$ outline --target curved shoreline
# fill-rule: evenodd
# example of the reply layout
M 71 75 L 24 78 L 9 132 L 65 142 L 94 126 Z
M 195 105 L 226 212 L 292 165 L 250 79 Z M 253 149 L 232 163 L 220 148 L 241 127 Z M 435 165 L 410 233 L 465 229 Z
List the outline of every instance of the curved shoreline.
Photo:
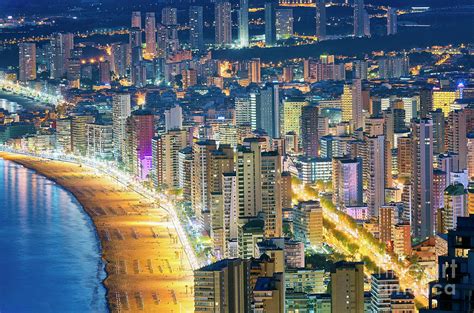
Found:
M 138 194 L 125 188 L 102 174 L 98 174 L 92 169 L 71 163 L 50 160 L 10 153 L 0 153 L 1 158 L 17 163 L 51 180 L 73 195 L 93 223 L 99 246 L 106 276 L 102 283 L 106 290 L 107 305 L 110 313 L 124 310 L 132 312 L 193 312 L 192 284 L 193 285 L 192 273 L 175 230 L 168 220 L 165 210 L 153 208 L 153 204 Z
M 93 231 L 96 244 L 98 248 L 100 255 L 100 259 L 101 269 L 105 274 L 105 278 L 103 279 L 100 278 L 100 283 L 105 290 L 105 292 L 107 312 L 111 312 L 110 304 L 108 300 L 108 296 L 109 290 L 106 285 L 105 282 L 109 275 L 106 265 L 107 265 L 107 260 L 104 258 L 103 253 L 102 243 L 99 236 L 97 227 L 93 220 L 92 216 L 90 214 L 79 201 L 75 195 L 68 189 L 59 184 L 55 178 L 50 177 L 43 174 L 35 168 L 28 167 L 21 163 L 21 162 L 6 158 L 0 153 L 0 157 L 3 159 L 24 167 L 31 171 L 37 175 L 44 177 L 55 184 L 59 188 L 71 195 L 74 200 L 80 208 L 81 213 L 87 215 L 88 222 Z

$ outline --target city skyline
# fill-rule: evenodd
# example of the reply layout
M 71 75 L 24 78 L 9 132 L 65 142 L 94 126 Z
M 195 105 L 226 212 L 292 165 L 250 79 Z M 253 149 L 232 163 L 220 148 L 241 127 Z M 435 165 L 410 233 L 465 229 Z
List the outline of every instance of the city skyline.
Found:
M 0 311 L 43 312 L 46 304 L 56 313 L 108 306 L 103 312 L 157 312 L 360 313 L 471 312 L 474 308 L 471 296 L 474 286 L 471 276 L 474 203 L 474 43 L 469 23 L 474 13 L 468 5 L 441 0 L 428 6 L 395 1 L 356 0 L 352 1 L 298 0 L 261 1 L 231 0 L 156 3 L 145 0 L 139 3 L 81 1 L 58 3 L 51 12 L 7 4 L 5 13 L 0 13 L 0 153 L 3 199 L 0 203 L 0 216 L 5 219 L 3 248 L 8 251 L 20 241 L 17 254 L 7 253 L 3 270 L 7 287 L 20 284 L 26 267 L 35 273 L 46 269 L 44 278 L 34 276 L 39 287 L 27 286 L 35 297 L 22 302 L 16 286 L 9 288 L 7 297 L 0 296 Z M 83 258 L 58 256 L 50 247 L 39 255 L 33 248 L 64 239 L 66 249 L 75 245 L 93 247 Z M 77 276 L 88 277 L 87 286 L 73 296 L 67 269 L 75 266 Z M 63 189 L 78 205 L 64 207 L 55 189 L 38 183 L 39 177 Z M 98 263 L 96 279 L 81 271 L 80 264 Z M 72 211 L 80 226 L 91 225 L 87 230 L 69 226 Z M 58 225 L 59 235 L 37 225 Z M 60 287 L 64 287 L 64 300 L 54 302 Z M 47 258 L 59 264 L 49 268 Z M 42 202 L 32 206 L 37 196 Z

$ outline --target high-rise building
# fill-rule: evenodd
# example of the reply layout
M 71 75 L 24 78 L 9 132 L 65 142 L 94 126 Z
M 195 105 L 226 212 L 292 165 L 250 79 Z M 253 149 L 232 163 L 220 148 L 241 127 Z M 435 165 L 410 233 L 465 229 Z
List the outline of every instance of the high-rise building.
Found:
M 419 238 L 425 238 L 434 234 L 434 211 L 432 205 L 433 198 L 432 194 L 433 186 L 433 131 L 433 124 L 431 119 L 418 119 L 412 121 L 412 173 L 411 177 L 412 193 L 412 227 L 415 236 Z
M 354 37 L 364 37 L 365 35 L 364 27 L 365 23 L 364 19 L 365 11 L 366 13 L 364 6 L 364 0 L 355 0 L 354 3 L 353 23 L 354 25 Z
M 334 266 L 334 270 L 331 271 L 331 312 L 336 313 L 343 312 L 360 313 L 364 313 L 364 263 L 362 262 L 353 263 L 345 262 L 337 262 Z
M 145 32 L 146 46 L 146 50 L 145 50 L 148 55 L 148 56 L 152 58 L 156 56 L 157 52 L 156 33 L 156 22 L 155 13 L 153 12 L 148 12 L 146 13 L 145 24 Z
M 387 271 L 389 272 L 385 272 L 374 274 L 372 274 L 371 279 L 371 312 L 384 313 L 391 313 L 391 295 L 395 292 L 399 292 L 400 288 L 399 281 L 398 277 L 391 271 Z
M 444 232 L 451 230 L 456 229 L 457 225 L 458 217 L 468 216 L 467 199 L 467 192 L 465 189 L 463 184 L 459 183 L 454 184 L 450 185 L 445 189 L 444 196 L 444 211 L 443 220 Z
M 262 199 L 261 210 L 264 214 L 265 228 L 265 238 L 282 237 L 282 206 L 281 183 L 281 158 L 277 151 L 270 151 L 268 152 L 262 152 L 261 157 L 261 191 Z
M 396 255 L 400 255 L 407 256 L 411 255 L 412 248 L 411 243 L 411 228 L 409 223 L 401 223 L 395 225 L 393 229 L 393 250 Z
M 394 35 L 398 32 L 397 27 L 397 13 L 396 9 L 392 7 L 388 7 L 387 12 L 387 35 Z
M 165 25 L 166 26 L 173 26 L 178 24 L 177 19 L 177 8 L 169 7 L 164 7 L 161 12 L 162 12 L 161 19 L 161 24 Z
M 110 62 L 108 61 L 102 61 L 104 62 L 99 62 L 99 80 L 100 84 L 109 85 L 110 85 L 111 81 L 111 69 Z
M 136 28 L 141 29 L 142 25 L 141 16 L 141 12 L 139 11 L 135 11 L 133 12 L 132 13 L 131 22 L 131 26 L 132 28 Z
M 152 139 L 154 136 L 154 117 L 151 112 L 144 110 L 136 110 L 127 118 L 126 127 L 125 150 L 122 159 L 128 170 L 138 178 L 142 180 L 146 179 L 152 166 Z
M 204 42 L 203 38 L 204 34 L 203 25 L 203 6 L 191 6 L 189 10 L 189 14 L 190 36 L 190 40 L 189 38 L 191 48 L 196 50 L 200 50 L 204 49 Z
M 141 49 L 142 43 L 142 30 L 138 28 L 131 28 L 129 34 L 129 42 L 130 48 L 132 51 L 132 55 L 133 53 L 133 49 L 137 47 L 140 47 Z M 132 64 L 133 62 L 133 55 L 132 57 Z
M 325 40 L 326 38 L 326 11 L 325 0 L 316 0 L 316 37 L 317 37 L 319 41 Z
M 262 187 L 261 162 L 261 147 L 258 140 L 253 139 L 247 142 L 247 146 L 240 147 L 237 153 L 236 175 L 238 192 L 237 204 L 239 217 L 247 217 L 256 216 L 262 207 Z
M 356 78 L 364 80 L 367 80 L 368 76 L 368 62 L 364 60 L 356 60 L 352 62 L 352 65 L 353 77 Z M 373 114 L 376 112 L 370 112 Z
M 221 46 L 228 46 L 232 44 L 232 26 L 231 9 L 231 5 L 228 1 L 220 0 L 215 3 L 215 44 Z
M 249 0 L 240 0 L 239 17 L 239 38 L 240 46 L 243 47 L 248 47 L 249 45 L 249 22 L 248 18 L 249 8 Z
M 258 243 L 263 241 L 265 229 L 264 224 L 263 218 L 259 217 L 240 217 L 238 223 L 238 240 L 237 244 L 238 248 L 238 254 L 240 258 L 254 258 L 258 257 Z
M 283 107 L 283 117 L 282 134 L 285 135 L 293 131 L 299 139 L 301 136 L 301 119 L 302 111 L 303 107 L 309 103 L 305 99 L 301 98 L 285 98 L 282 103 Z
M 125 143 L 126 137 L 126 123 L 127 119 L 131 114 L 131 95 L 128 93 L 118 93 L 113 95 L 112 100 L 112 112 L 113 134 L 113 138 L 114 154 L 116 159 L 120 160 L 124 152 Z
M 181 106 L 177 105 L 175 105 L 175 106 L 167 110 L 166 109 L 164 113 L 165 119 L 165 129 L 167 132 L 171 130 L 181 129 L 182 127 L 182 123 L 183 119 L 182 114 L 182 110 Z
M 249 82 L 252 83 L 260 83 L 261 81 L 261 62 L 259 58 L 254 58 L 249 61 L 248 66 L 248 74 Z
M 57 150 L 63 153 L 67 154 L 72 152 L 71 129 L 71 118 L 67 118 L 63 119 L 57 119 L 56 122 L 56 136 Z
M 398 78 L 409 75 L 409 60 L 408 56 L 388 56 L 378 60 L 379 68 L 379 77 L 382 79 L 387 79 Z
M 412 173 L 411 165 L 412 161 L 411 153 L 412 151 L 412 146 L 411 137 L 399 137 L 397 145 L 397 159 L 398 177 L 410 177 Z
M 378 219 L 379 227 L 379 237 L 380 241 L 388 246 L 392 246 L 392 242 L 394 238 L 394 227 L 397 222 L 397 207 L 389 205 L 379 207 L 378 211 L 379 211 Z
M 36 79 L 36 43 L 21 43 L 18 45 L 19 51 L 19 80 L 24 82 Z
M 362 205 L 362 190 L 363 186 L 362 181 L 362 160 L 359 158 L 350 159 L 352 158 L 340 157 L 342 158 L 333 158 L 333 190 L 334 188 L 333 197 L 333 201 L 337 207 L 343 208 Z
M 74 154 L 79 155 L 85 156 L 87 149 L 87 124 L 94 123 L 95 117 L 91 115 L 73 115 L 71 122 L 71 136 L 72 150 Z
M 386 174 L 385 161 L 385 136 L 381 135 L 377 136 L 367 136 L 365 140 L 364 171 L 364 177 L 367 184 L 367 190 L 366 194 L 367 198 L 367 205 L 372 216 L 379 216 L 379 209 L 385 202 L 385 191 L 386 183 L 385 178 Z
M 362 84 L 361 79 L 355 79 L 352 81 L 352 85 L 344 85 L 343 93 L 341 97 L 342 115 L 342 121 L 348 122 L 352 121 L 354 130 L 363 127 L 363 112 L 362 89 Z
M 420 118 L 426 118 L 428 117 L 428 113 L 433 110 L 432 88 L 424 88 L 420 90 Z
M 293 36 L 293 25 L 294 21 L 293 14 L 293 10 L 291 9 L 277 9 L 276 12 L 276 27 L 277 39 L 287 39 Z
M 445 153 L 446 151 L 445 117 L 443 111 L 439 108 L 435 111 L 429 112 L 429 117 L 430 115 L 433 122 L 433 151 L 436 155 Z
M 191 193 L 192 207 L 199 222 L 204 225 L 205 223 L 209 224 L 209 221 L 204 218 L 209 218 L 210 207 L 209 176 L 209 170 L 208 170 L 211 152 L 217 148 L 215 141 L 199 141 L 192 144 L 193 154 L 192 174 Z
M 323 234 L 322 230 L 323 216 L 322 209 L 318 201 L 306 201 L 304 202 L 300 202 L 293 210 L 293 228 L 295 240 L 301 241 L 310 247 L 317 248 L 321 248 L 323 243 Z
M 304 80 L 308 82 L 314 82 L 328 80 L 345 80 L 345 69 L 343 63 L 335 63 L 335 59 L 333 55 L 321 55 L 319 60 L 312 58 L 305 59 L 303 64 Z
M 153 138 L 153 154 L 151 174 L 153 183 L 156 188 L 179 188 L 179 152 L 187 146 L 187 139 L 188 133 L 184 130 L 175 129 L 166 132 L 158 137 Z
M 59 79 L 65 76 L 68 66 L 68 59 L 71 58 L 71 51 L 74 47 L 74 35 L 71 33 L 56 33 L 51 40 L 51 71 L 50 75 L 51 79 Z
M 301 137 L 304 155 L 308 157 L 318 157 L 319 151 L 318 121 L 319 113 L 318 115 L 319 109 L 317 106 L 309 105 L 302 107 L 301 124 L 301 128 L 302 135 Z
M 279 88 L 278 83 L 274 85 L 268 85 L 261 89 L 258 96 L 257 115 L 257 128 L 263 129 L 271 138 L 280 138 L 280 105 Z
M 460 94 L 459 90 L 447 90 L 439 89 L 440 88 L 433 90 L 432 97 L 433 110 L 440 109 L 443 111 L 445 117 L 447 118 L 449 114 L 449 113 L 452 109 L 451 107 L 455 100 L 460 98 Z
M 250 302 L 251 298 L 250 293 L 251 289 L 249 285 L 250 269 L 250 260 L 232 259 L 225 259 L 194 271 L 194 286 L 195 312 L 212 312 L 216 313 L 227 312 L 250 312 Z
M 93 159 L 102 159 L 109 160 L 113 159 L 113 140 L 112 133 L 113 127 L 111 124 L 99 123 L 90 123 L 86 125 L 86 138 L 87 142 L 86 147 L 86 156 Z
M 270 47 L 275 45 L 276 43 L 276 19 L 275 4 L 272 2 L 265 2 L 265 45 Z
M 246 125 L 250 126 L 253 131 L 257 128 L 257 94 L 252 92 L 250 93 L 235 97 L 235 116 L 236 126 L 238 127 Z
M 447 151 L 450 153 L 456 153 L 459 157 L 459 170 L 463 170 L 467 169 L 467 141 L 466 118 L 466 110 L 454 110 L 449 112 L 448 117 L 446 134 L 447 144 Z

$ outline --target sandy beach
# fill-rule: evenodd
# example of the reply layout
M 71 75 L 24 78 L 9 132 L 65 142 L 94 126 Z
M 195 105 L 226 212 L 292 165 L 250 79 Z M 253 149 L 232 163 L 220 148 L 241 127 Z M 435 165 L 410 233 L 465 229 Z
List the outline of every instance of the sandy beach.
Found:
M 94 169 L 70 163 L 8 153 L 0 153 L 0 157 L 20 164 L 35 171 L 60 185 L 73 194 L 81 204 L 94 223 L 101 242 L 102 254 L 108 276 L 104 283 L 108 291 L 107 299 L 111 312 L 193 312 L 193 280 L 192 271 L 176 232 L 165 210 L 156 207 L 141 195 L 128 189 L 105 175 L 97 173 Z

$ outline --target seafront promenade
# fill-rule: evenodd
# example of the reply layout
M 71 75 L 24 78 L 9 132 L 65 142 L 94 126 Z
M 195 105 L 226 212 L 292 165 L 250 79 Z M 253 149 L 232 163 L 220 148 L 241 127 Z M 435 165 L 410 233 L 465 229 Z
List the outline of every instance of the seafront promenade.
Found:
M 158 204 L 129 187 L 117 182 L 114 178 L 88 166 L 67 162 L 5 152 L 0 152 L 0 157 L 25 166 L 56 182 L 74 195 L 94 222 L 101 243 L 103 257 L 108 275 L 104 283 L 108 291 L 107 297 L 111 312 L 193 312 L 193 278 L 190 263 L 169 213 L 162 208 Z

